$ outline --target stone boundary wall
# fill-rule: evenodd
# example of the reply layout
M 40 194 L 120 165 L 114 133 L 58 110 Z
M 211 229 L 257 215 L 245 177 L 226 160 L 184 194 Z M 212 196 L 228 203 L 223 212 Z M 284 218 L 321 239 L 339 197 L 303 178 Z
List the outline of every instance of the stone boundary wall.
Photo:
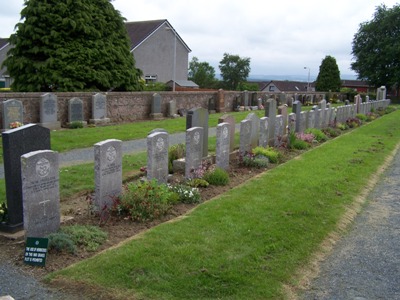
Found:
M 118 123 L 131 122 L 139 120 L 150 120 L 151 104 L 154 93 L 160 94 L 162 99 L 161 108 L 161 112 L 166 118 L 168 109 L 168 104 L 171 100 L 175 100 L 177 109 L 184 109 L 188 110 L 193 108 L 200 107 L 208 109 L 208 104 L 210 100 L 214 100 L 216 104 L 216 112 L 230 112 L 234 110 L 234 106 L 243 102 L 245 92 L 237 91 L 194 91 L 172 92 L 111 92 L 105 93 L 107 97 L 107 117 L 114 123 Z M 22 93 L 4 92 L 0 94 L 0 104 L 5 101 L 11 99 L 15 99 L 23 102 L 23 123 L 40 123 L 40 97 L 46 93 Z M 66 92 L 64 93 L 53 93 L 57 95 L 58 103 L 58 119 L 64 127 L 68 121 L 68 101 L 74 97 L 80 98 L 83 102 L 84 110 L 84 119 L 88 120 L 92 118 L 92 97 L 96 92 Z M 268 98 L 274 98 L 281 102 L 287 102 L 291 104 L 290 99 L 300 99 L 304 98 L 305 93 L 287 93 L 282 97 L 283 93 L 247 92 L 250 105 L 254 104 L 259 97 L 264 104 Z M 307 93 L 308 97 L 311 97 L 316 100 L 322 99 L 325 95 L 324 93 Z M 0 105 L 0 124 L 2 124 L 2 105 Z

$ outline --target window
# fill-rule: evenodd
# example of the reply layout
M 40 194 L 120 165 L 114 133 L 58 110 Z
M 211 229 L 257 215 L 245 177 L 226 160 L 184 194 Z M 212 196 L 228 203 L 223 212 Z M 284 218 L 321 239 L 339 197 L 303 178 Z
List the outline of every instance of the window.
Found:
M 276 86 L 273 85 L 269 86 L 269 90 L 270 92 L 274 92 L 275 91 L 275 87 Z
M 146 84 L 153 83 L 157 82 L 157 75 L 145 75 L 145 80 Z

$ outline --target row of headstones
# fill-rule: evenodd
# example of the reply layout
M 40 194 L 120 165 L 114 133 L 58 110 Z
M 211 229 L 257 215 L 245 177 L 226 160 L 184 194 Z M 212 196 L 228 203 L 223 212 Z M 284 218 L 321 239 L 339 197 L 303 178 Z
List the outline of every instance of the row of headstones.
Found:
M 370 112 L 374 110 L 380 109 L 384 109 L 391 104 L 389 99 L 384 100 L 380 100 L 365 102 L 361 102 L 360 98 L 356 96 L 354 104 L 348 104 L 344 106 L 340 106 L 336 108 L 336 122 L 343 123 L 350 118 L 355 118 L 357 114 L 363 114 L 365 115 Z
M 51 129 L 58 129 L 62 126 L 58 118 L 58 106 L 57 95 L 50 93 L 48 93 L 41 96 L 40 103 L 40 121 L 39 125 Z M 24 115 L 23 112 L 23 105 L 21 101 L 15 99 L 5 100 L 2 104 L 3 118 L 3 129 L 9 129 L 12 124 L 17 122 L 23 124 Z M 92 118 L 88 121 L 94 124 L 103 123 L 107 123 L 111 120 L 107 116 L 107 100 L 105 95 L 99 93 L 92 96 Z M 79 98 L 74 97 L 68 101 L 68 123 L 77 122 L 87 123 L 84 119 L 83 101 Z

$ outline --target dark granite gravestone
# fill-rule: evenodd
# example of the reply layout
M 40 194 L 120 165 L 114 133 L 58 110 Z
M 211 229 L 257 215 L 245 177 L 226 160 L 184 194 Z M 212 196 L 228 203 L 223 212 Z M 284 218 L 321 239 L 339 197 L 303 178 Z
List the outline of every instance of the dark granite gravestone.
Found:
M 189 129 L 195 127 L 202 127 L 203 129 L 203 157 L 207 157 L 208 155 L 208 130 L 209 128 L 208 123 L 209 117 L 208 110 L 203 108 L 196 108 L 188 111 L 187 117 L 186 120 L 186 129 Z
M 50 130 L 35 124 L 28 124 L 2 133 L 3 153 L 7 203 L 9 218 L 9 223 L 0 227 L 0 230 L 11 232 L 15 232 L 23 228 L 23 223 L 22 185 L 21 174 L 21 161 L 20 159 L 22 155 L 33 151 L 42 150 L 50 150 Z

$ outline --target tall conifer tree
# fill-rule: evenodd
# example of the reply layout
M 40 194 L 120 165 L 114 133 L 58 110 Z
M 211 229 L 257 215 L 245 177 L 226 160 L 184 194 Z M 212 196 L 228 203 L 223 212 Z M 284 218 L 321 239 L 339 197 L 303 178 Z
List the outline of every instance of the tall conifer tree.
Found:
M 135 66 L 134 56 L 130 53 L 130 41 L 127 35 L 123 17 L 113 6 L 109 0 L 25 0 L 24 7 L 21 12 L 21 22 L 16 25 L 16 32 L 10 36 L 10 43 L 12 47 L 4 64 L 7 68 L 10 75 L 14 80 L 12 87 L 14 91 L 71 91 L 94 90 L 106 91 L 111 89 L 120 90 L 140 90 L 139 73 Z

